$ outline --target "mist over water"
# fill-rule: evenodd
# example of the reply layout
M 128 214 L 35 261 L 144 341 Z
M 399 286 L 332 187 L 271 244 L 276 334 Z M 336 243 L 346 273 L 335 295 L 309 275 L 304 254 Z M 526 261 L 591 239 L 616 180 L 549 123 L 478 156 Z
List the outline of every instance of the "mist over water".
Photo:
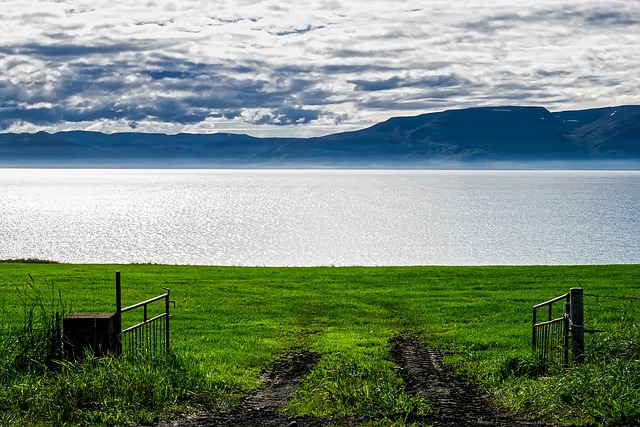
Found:
M 0 169 L 0 259 L 37 258 L 76 263 L 153 263 L 262 266 L 368 265 L 507 265 L 640 263 L 640 171 L 446 171 L 344 170 L 164 170 Z

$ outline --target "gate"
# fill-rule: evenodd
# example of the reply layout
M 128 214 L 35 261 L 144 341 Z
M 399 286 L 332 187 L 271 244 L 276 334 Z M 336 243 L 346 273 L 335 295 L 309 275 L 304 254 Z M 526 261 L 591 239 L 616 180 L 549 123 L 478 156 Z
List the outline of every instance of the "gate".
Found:
M 169 307 L 172 302 L 175 307 L 175 302 L 170 301 L 170 290 L 167 288 L 162 288 L 167 292 L 142 302 L 123 308 L 121 305 L 121 290 L 120 271 L 116 271 L 116 314 L 122 329 L 122 314 L 136 310 L 142 310 L 142 320 L 135 324 L 121 330 L 120 337 L 121 353 L 125 355 L 141 354 L 156 355 L 163 351 L 170 352 L 170 316 Z M 150 305 L 155 308 L 154 313 L 163 310 L 159 313 L 150 318 L 149 309 Z M 157 306 L 163 304 L 158 308 Z
M 532 350 L 539 353 L 545 370 L 551 366 L 558 366 L 566 367 L 568 363 L 569 349 L 569 294 L 565 294 L 545 302 L 534 306 L 533 313 Z M 538 309 L 546 309 L 546 320 L 538 322 Z M 554 303 L 562 302 L 564 301 L 562 313 L 557 308 L 554 313 Z
M 571 288 L 570 293 L 559 296 L 553 299 L 534 306 L 533 311 L 532 334 L 532 349 L 539 354 L 545 369 L 555 366 L 564 368 L 568 367 L 570 353 L 573 360 L 578 363 L 582 361 L 584 357 L 583 295 L 583 288 Z M 538 321 L 538 309 L 546 309 L 546 320 Z M 562 309 L 554 308 L 554 304 L 563 301 Z

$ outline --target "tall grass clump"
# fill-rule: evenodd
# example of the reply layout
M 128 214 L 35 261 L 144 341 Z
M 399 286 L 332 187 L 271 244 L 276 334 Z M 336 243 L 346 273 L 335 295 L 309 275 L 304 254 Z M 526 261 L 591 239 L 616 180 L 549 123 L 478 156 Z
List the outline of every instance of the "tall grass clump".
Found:
M 126 425 L 149 422 L 189 410 L 215 409 L 229 400 L 230 392 L 209 382 L 196 363 L 173 354 L 165 353 L 153 356 L 140 352 L 131 357 L 109 356 L 95 359 L 89 351 L 80 361 L 64 360 L 62 341 L 61 320 L 68 310 L 59 291 L 50 283 L 41 288 L 30 275 L 30 279 L 23 288 L 16 289 L 21 301 L 20 320 L 3 308 L 0 319 L 0 426 L 48 425 Z
M 360 416 L 386 420 L 389 423 L 410 421 L 413 416 L 427 413 L 431 410 L 423 398 L 406 394 L 403 381 L 395 373 L 391 362 L 378 359 L 370 359 L 365 356 L 355 359 L 337 355 L 323 357 L 318 365 L 306 379 L 288 408 L 295 414 L 309 414 L 319 417 L 345 417 Z
M 60 291 L 55 288 L 53 282 L 46 282 L 43 287 L 37 284 L 33 277 L 29 275 L 29 280 L 21 287 L 16 287 L 15 292 L 20 302 L 21 315 L 19 320 L 9 319 L 3 302 L 0 317 L 0 378 L 5 381 L 17 374 L 27 373 L 40 374 L 56 365 L 56 361 L 62 359 L 62 349 L 61 324 L 63 316 L 68 313 L 68 308 L 63 301 Z
M 175 356 L 169 354 L 160 357 L 148 358 L 120 358 L 116 356 L 108 356 L 97 359 L 89 358 L 81 362 L 61 362 L 58 370 L 38 375 L 30 373 L 21 375 L 5 386 L 0 397 L 0 407 L 4 415 L 0 415 L 0 425 L 126 425 L 156 421 L 184 411 L 208 409 L 214 409 L 218 403 L 214 397 L 222 393 L 208 384 L 197 368 Z
M 566 371 L 543 374 L 537 369 L 521 372 L 506 370 L 507 376 L 493 382 L 493 391 L 501 403 L 515 412 L 527 414 L 532 417 L 558 423 L 585 424 L 604 426 L 611 425 L 640 425 L 640 340 L 640 328 L 637 322 L 622 322 L 606 333 L 588 339 L 585 350 L 585 361 L 578 365 L 571 365 Z

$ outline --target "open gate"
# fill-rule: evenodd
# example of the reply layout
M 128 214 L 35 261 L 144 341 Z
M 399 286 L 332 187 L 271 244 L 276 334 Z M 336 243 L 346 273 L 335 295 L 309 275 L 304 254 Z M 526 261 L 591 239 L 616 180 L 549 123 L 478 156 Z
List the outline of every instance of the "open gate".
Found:
M 533 313 L 532 349 L 540 355 L 543 365 L 546 369 L 552 366 L 562 367 L 566 367 L 568 363 L 569 351 L 569 295 L 568 293 L 534 306 Z M 557 308 L 554 312 L 554 303 L 564 302 L 561 313 Z M 539 321 L 538 314 L 538 310 L 542 311 L 544 308 L 545 314 L 541 317 L 545 320 Z
M 169 288 L 163 288 L 166 292 L 155 297 L 127 307 L 122 308 L 121 301 L 121 286 L 120 271 L 116 271 L 116 312 L 121 328 L 120 339 L 121 353 L 125 355 L 143 354 L 148 355 L 157 355 L 163 351 L 170 352 L 170 304 L 176 302 L 170 301 L 170 292 Z M 135 311 L 142 312 L 141 320 L 123 329 L 122 314 Z M 155 310 L 149 310 L 151 306 Z
M 583 288 L 571 288 L 570 292 L 545 302 L 533 306 L 532 339 L 532 349 L 540 355 L 544 368 L 558 367 L 567 368 L 569 361 L 569 355 L 576 362 L 580 362 L 584 359 Z M 538 315 L 538 309 L 546 312 L 541 322 Z M 564 302 L 560 308 L 554 303 Z

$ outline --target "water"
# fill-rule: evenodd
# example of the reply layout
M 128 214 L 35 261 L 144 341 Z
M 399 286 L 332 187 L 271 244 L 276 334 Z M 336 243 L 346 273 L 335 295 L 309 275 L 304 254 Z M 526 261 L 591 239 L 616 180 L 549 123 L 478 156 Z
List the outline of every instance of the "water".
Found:
M 0 258 L 38 258 L 77 263 L 120 263 L 143 262 L 180 264 L 298 266 L 327 265 L 508 265 L 640 263 L 640 171 L 374 171 L 308 170 L 70 170 L 0 169 Z

